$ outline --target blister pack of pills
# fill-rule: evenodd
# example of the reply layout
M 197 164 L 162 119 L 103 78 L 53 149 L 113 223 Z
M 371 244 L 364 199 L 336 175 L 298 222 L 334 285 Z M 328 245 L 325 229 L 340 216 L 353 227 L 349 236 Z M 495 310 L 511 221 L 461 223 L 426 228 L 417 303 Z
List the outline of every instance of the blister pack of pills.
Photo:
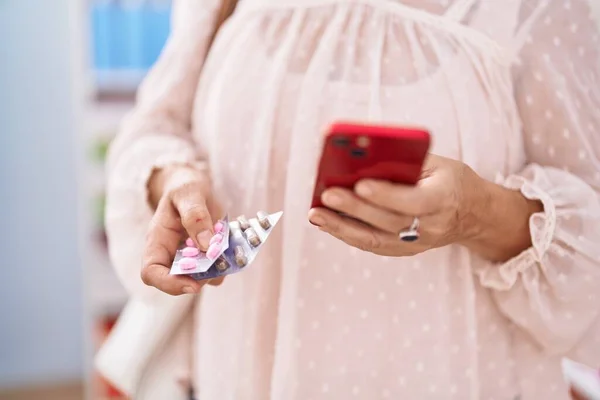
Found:
M 587 400 L 600 400 L 600 371 L 592 368 L 586 365 L 581 364 L 566 358 L 562 358 L 562 367 L 563 375 L 566 381 L 579 395 Z
M 184 247 L 178 250 L 174 259 L 170 274 L 175 275 L 188 275 L 197 280 L 204 280 L 232 274 L 240 271 L 246 268 L 253 262 L 282 216 L 283 212 L 268 214 L 264 212 L 258 212 L 255 218 L 249 219 L 242 215 L 230 221 L 228 216 L 216 222 L 214 228 L 215 234 L 211 239 L 209 249 L 205 252 L 201 252 L 191 239 L 187 239 Z

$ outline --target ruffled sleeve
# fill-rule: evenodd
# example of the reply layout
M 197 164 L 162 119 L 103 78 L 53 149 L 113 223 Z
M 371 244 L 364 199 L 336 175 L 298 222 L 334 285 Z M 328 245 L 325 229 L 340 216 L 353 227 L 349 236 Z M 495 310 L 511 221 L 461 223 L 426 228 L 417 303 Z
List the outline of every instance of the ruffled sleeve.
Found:
M 173 4 L 172 33 L 159 59 L 139 89 L 137 103 L 134 109 L 127 117 L 109 150 L 107 165 L 107 193 L 106 222 L 111 260 L 123 284 L 131 294 L 150 295 L 157 291 L 143 285 L 139 275 L 142 251 L 147 227 L 153 213 L 147 201 L 147 181 L 153 169 L 172 164 L 202 165 L 191 132 L 191 115 L 194 98 L 214 21 L 220 0 L 175 0 Z
M 530 334 L 548 353 L 563 353 L 574 347 L 599 317 L 600 309 L 600 63 L 598 32 L 585 0 L 573 0 L 569 2 L 551 2 L 525 1 L 524 12 L 534 18 L 526 18 L 531 25 L 522 27 L 526 33 L 515 74 L 515 90 L 523 124 L 524 141 L 528 164 L 520 173 L 505 178 L 503 183 L 506 187 L 520 191 L 526 198 L 541 200 L 545 210 L 531 217 L 529 224 L 533 246 L 502 265 L 489 266 L 478 272 L 481 283 L 492 290 L 500 310 L 518 326 Z

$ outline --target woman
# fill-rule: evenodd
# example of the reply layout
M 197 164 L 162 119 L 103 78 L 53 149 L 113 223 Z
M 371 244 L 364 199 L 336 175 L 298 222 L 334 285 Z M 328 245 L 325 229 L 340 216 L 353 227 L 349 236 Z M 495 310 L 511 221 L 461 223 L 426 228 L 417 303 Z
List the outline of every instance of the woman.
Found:
M 107 223 L 113 262 L 134 299 L 99 362 L 106 374 L 138 398 L 185 399 L 185 392 L 175 381 L 181 367 L 188 367 L 198 399 L 314 400 L 319 399 L 568 399 L 559 368 L 563 354 L 592 365 L 600 359 L 597 287 L 600 282 L 600 200 L 600 141 L 598 34 L 584 0 L 537 1 L 244 0 L 221 31 L 205 64 L 206 46 L 218 1 L 180 0 L 175 3 L 174 30 L 165 51 L 141 89 L 137 107 L 125 123 L 110 151 Z M 334 189 L 324 194 L 324 203 L 368 223 L 372 229 L 323 209 L 308 211 L 323 128 L 332 121 L 347 118 L 383 123 L 424 125 L 432 131 L 434 143 L 422 182 L 415 189 L 384 182 L 362 181 L 353 192 Z M 168 275 L 171 259 L 182 235 L 189 235 L 204 246 L 222 209 L 233 215 L 261 210 L 285 210 L 284 223 L 251 269 L 202 288 L 198 281 Z M 418 217 L 421 237 L 414 243 L 401 242 L 397 235 Z

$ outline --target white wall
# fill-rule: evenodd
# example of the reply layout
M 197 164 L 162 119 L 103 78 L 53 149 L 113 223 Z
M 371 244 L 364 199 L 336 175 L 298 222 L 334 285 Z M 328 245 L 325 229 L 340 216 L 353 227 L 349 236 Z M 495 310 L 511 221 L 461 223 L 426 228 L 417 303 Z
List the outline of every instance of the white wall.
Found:
M 72 94 L 69 19 L 69 0 L 2 0 L 0 6 L 0 254 L 0 386 L 60 379 L 80 379 L 82 367 L 82 329 L 81 274 L 77 251 L 77 189 L 74 156 L 72 107 L 75 103 Z

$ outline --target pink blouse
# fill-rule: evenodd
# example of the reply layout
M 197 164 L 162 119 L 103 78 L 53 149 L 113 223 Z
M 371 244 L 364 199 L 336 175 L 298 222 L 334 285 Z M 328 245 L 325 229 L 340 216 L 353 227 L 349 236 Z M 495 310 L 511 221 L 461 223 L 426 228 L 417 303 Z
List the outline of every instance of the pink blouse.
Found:
M 600 363 L 600 107 L 600 59 L 598 33 L 585 0 L 404 0 L 242 0 L 232 19 L 223 27 L 207 60 L 206 46 L 218 0 L 175 0 L 174 30 L 166 49 L 140 90 L 137 107 L 126 120 L 110 151 L 107 214 L 111 254 L 116 270 L 131 294 L 145 302 L 178 301 L 186 305 L 190 297 L 171 300 L 141 282 L 139 274 L 142 239 L 152 212 L 147 203 L 146 182 L 152 169 L 173 163 L 190 164 L 205 160 L 210 166 L 216 189 L 230 215 L 285 210 L 284 221 L 255 264 L 245 271 L 227 278 L 223 286 L 205 288 L 194 307 L 193 344 L 187 352 L 198 400 L 444 399 L 509 400 L 568 399 L 560 370 L 561 355 L 592 365 Z M 531 216 L 530 225 L 533 246 L 504 264 L 492 264 L 456 244 L 407 258 L 385 258 L 348 247 L 310 226 L 307 217 L 323 128 L 336 118 L 428 126 L 433 135 L 433 153 L 462 160 L 482 176 L 543 202 L 544 212 Z

